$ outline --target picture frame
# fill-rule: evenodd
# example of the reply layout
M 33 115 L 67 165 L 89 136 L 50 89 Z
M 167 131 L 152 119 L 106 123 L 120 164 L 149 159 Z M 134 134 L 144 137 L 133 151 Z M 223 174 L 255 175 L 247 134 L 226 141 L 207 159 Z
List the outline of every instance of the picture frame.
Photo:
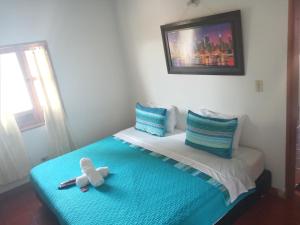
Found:
M 243 42 L 241 20 L 241 10 L 233 11 L 184 21 L 163 25 L 161 27 L 161 31 L 167 68 L 169 74 L 185 74 L 208 75 L 232 75 L 236 76 L 245 74 L 244 67 Z

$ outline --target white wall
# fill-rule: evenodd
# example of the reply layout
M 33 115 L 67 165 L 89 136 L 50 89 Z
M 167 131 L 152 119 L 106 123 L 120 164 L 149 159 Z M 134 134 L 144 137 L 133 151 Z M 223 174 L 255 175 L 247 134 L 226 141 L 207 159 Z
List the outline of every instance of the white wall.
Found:
M 78 147 L 85 145 L 128 126 L 129 122 L 127 83 L 123 66 L 123 61 L 119 53 L 120 47 L 119 35 L 117 31 L 115 17 L 113 13 L 113 6 L 111 0 L 91 0 L 87 1 L 73 0 L 53 0 L 49 1 L 39 0 L 0 0 L 0 46 L 11 44 L 44 40 L 48 42 L 49 48 L 66 112 L 68 117 L 72 136 Z M 38 163 L 51 152 L 45 127 L 41 127 L 23 133 L 25 142 L 32 164 Z
M 264 151 L 266 159 L 266 167 L 273 172 L 273 186 L 284 190 L 285 146 L 286 70 L 287 48 L 287 26 L 288 0 L 201 0 L 199 7 L 186 7 L 187 0 L 118 0 L 116 4 L 120 31 L 122 35 L 124 55 L 128 63 L 127 68 L 131 80 L 132 108 L 136 101 L 150 101 L 160 103 L 174 104 L 180 107 L 195 109 L 205 107 L 225 113 L 246 113 L 250 118 L 247 122 L 242 139 L 243 144 L 256 147 Z M 246 75 L 241 77 L 225 76 L 171 75 L 167 73 L 160 30 L 160 26 L 167 23 L 229 11 L 241 9 L 242 13 Z M 255 92 L 255 80 L 264 80 L 264 93 Z

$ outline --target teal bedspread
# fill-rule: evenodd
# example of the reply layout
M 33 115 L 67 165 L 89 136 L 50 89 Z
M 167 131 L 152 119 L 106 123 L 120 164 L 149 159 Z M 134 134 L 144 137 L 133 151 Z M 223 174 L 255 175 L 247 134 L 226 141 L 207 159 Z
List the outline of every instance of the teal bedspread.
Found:
M 204 174 L 170 159 L 112 137 L 108 137 L 100 141 L 41 164 L 32 169 L 31 174 L 32 181 L 41 197 L 56 215 L 62 225 L 132 225 L 136 224 L 143 225 L 181 224 L 188 225 L 208 225 L 213 224 L 224 215 L 241 199 L 248 194 L 243 195 L 234 203 L 228 205 L 228 192 L 223 186 Z M 97 188 L 90 187 L 89 192 L 83 193 L 76 187 L 58 191 L 57 186 L 61 182 L 80 175 L 79 160 L 83 157 L 88 157 L 92 159 L 96 167 L 103 166 L 109 166 L 111 174 L 105 179 L 105 184 Z

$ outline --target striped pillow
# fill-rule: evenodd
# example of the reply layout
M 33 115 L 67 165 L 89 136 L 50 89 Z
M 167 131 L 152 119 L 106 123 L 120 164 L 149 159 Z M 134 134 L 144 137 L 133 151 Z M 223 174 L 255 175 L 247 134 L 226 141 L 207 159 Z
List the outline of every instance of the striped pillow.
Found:
M 191 111 L 188 111 L 187 122 L 187 127 L 185 144 L 193 147 L 198 149 L 206 151 L 224 158 L 232 158 L 233 139 L 235 131 L 237 127 L 238 122 L 237 118 L 231 119 L 210 118 L 199 115 Z
M 138 130 L 146 132 L 155 135 L 160 136 L 164 136 L 166 132 L 167 111 L 166 109 L 162 108 L 154 108 L 142 106 L 141 104 L 137 103 L 136 106 L 136 123 L 135 128 Z

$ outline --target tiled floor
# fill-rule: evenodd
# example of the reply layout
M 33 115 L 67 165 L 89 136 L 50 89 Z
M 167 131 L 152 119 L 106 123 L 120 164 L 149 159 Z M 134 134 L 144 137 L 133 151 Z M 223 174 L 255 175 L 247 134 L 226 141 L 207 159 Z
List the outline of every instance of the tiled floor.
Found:
M 44 208 L 36 197 L 31 186 L 28 185 L 0 196 L 0 225 L 58 225 L 55 218 Z M 260 200 L 257 204 L 252 207 L 242 216 L 238 220 L 234 225 L 300 225 L 300 196 L 291 201 L 280 199 L 271 195 L 267 195 L 266 197 Z

